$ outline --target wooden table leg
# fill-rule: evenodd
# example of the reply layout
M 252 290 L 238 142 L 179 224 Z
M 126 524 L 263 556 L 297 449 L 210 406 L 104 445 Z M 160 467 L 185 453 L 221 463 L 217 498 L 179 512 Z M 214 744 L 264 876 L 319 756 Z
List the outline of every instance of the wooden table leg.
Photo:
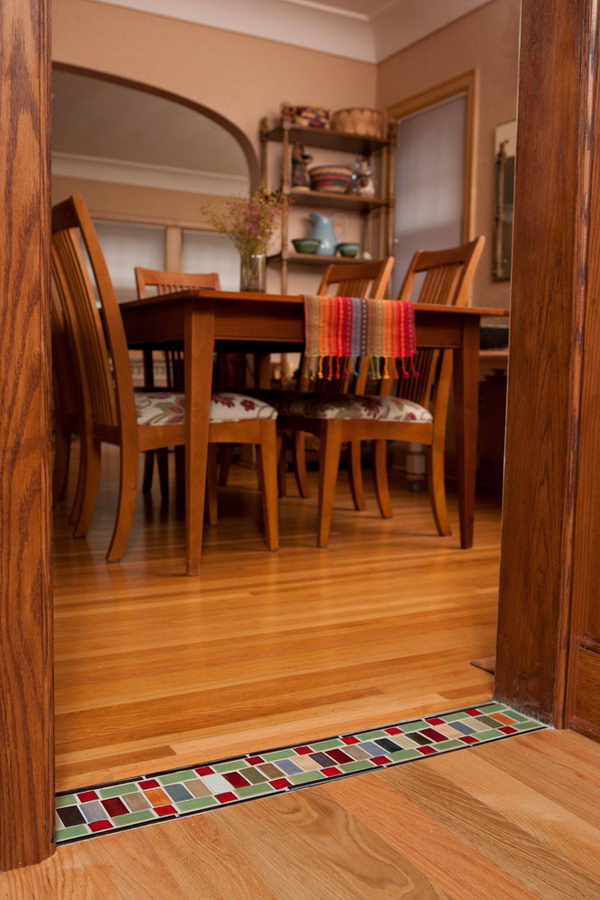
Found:
M 214 306 L 189 303 L 186 309 L 184 332 L 186 420 L 186 483 L 185 487 L 186 505 L 186 574 L 199 575 L 202 537 L 208 448 L 208 436 L 210 413 L 215 325 Z
M 259 353 L 254 353 L 254 375 L 255 387 L 262 389 L 269 389 L 271 386 L 271 354 Z
M 479 361 L 480 324 L 479 317 L 469 317 L 463 322 L 461 347 L 454 351 L 454 386 L 456 425 L 456 442 L 460 533 L 461 548 L 468 549 L 473 546 L 473 529 L 475 505 L 475 491 L 478 415 Z

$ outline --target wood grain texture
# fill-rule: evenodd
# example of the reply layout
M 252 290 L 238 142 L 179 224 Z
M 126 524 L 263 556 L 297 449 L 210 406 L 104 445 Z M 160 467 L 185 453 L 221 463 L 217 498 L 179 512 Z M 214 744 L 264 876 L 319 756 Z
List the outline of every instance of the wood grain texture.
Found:
M 583 315 L 586 305 L 597 303 L 595 292 L 586 285 L 590 163 L 594 140 L 590 140 L 593 109 L 590 99 L 597 87 L 597 74 L 592 68 L 596 25 L 594 0 L 549 0 L 545 3 L 523 0 L 522 11 L 518 158 L 517 162 L 504 508 L 497 664 L 497 696 L 547 721 L 563 722 L 576 486 Z
M 3 212 L 0 218 L 0 357 L 2 361 L 0 400 L 2 419 L 0 435 L 0 869 L 28 865 L 47 857 L 53 850 L 52 629 L 50 559 L 50 383 L 49 224 L 49 59 L 48 8 L 44 0 L 5 0 L 0 18 L 0 53 L 3 61 L 0 88 L 0 184 Z
M 197 816 L 63 847 L 44 864 L 0 876 L 0 899 L 34 897 L 38 900 L 106 900 L 135 900 L 142 896 L 177 898 L 312 900 L 406 897 L 421 900 L 488 900 L 492 897 L 510 900 L 558 900 L 565 897 L 597 898 L 600 885 L 600 865 L 597 852 L 600 835 L 600 747 L 571 732 L 538 732 L 470 750 L 240 805 Z
M 149 771 L 157 771 L 364 726 L 376 726 L 426 711 L 434 712 L 488 699 L 493 691 L 491 676 L 468 665 L 470 659 L 494 652 L 500 510 L 496 499 L 478 505 L 479 545 L 467 555 L 460 552 L 457 539 L 436 537 L 426 494 L 407 492 L 397 471 L 391 474 L 396 519 L 381 521 L 369 483 L 364 514 L 356 514 L 345 480 L 338 487 L 330 546 L 326 552 L 314 548 L 315 499 L 287 498 L 280 503 L 280 553 L 266 553 L 257 520 L 262 512 L 255 471 L 233 465 L 228 486 L 219 491 L 219 525 L 205 530 L 202 579 L 182 579 L 180 559 L 185 541 L 185 522 L 177 517 L 174 489 L 169 510 L 162 509 L 158 484 L 137 513 L 127 556 L 122 563 L 107 568 L 102 553 L 110 528 L 117 491 L 117 452 L 109 446 L 103 455 L 104 477 L 96 517 L 86 540 L 73 541 L 66 520 L 74 483 L 56 513 L 55 571 L 56 591 L 57 779 L 61 790 Z M 450 496 L 450 516 L 456 522 L 456 501 Z

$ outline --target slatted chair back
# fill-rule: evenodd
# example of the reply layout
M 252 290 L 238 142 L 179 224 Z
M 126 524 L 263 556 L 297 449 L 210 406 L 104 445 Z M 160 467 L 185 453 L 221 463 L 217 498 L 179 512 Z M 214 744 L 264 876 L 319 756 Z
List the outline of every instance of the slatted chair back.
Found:
M 416 279 L 424 275 L 416 302 L 452 306 L 465 306 L 469 302 L 475 273 L 485 244 L 485 236 L 480 236 L 474 240 L 461 246 L 437 251 L 417 251 L 411 261 L 398 296 L 399 300 L 412 300 Z M 397 385 L 398 396 L 411 400 L 432 410 L 442 381 L 445 394 L 449 393 L 449 385 L 452 367 L 452 351 L 442 351 L 431 349 L 423 349 L 418 352 L 414 365 L 418 378 L 399 379 Z M 390 388 L 389 382 L 381 384 L 382 392 Z
M 161 295 L 191 288 L 197 288 L 210 289 L 218 291 L 221 289 L 219 276 L 217 273 L 195 274 L 154 270 L 136 267 L 135 273 L 138 297 L 144 299 L 150 296 L 149 288 L 156 288 L 156 293 Z
M 65 311 L 61 302 L 58 290 L 53 278 L 51 288 L 51 335 L 53 378 L 53 389 L 56 419 L 66 419 L 70 426 L 77 423 L 82 413 L 80 385 L 81 381 L 76 364 L 75 353 L 69 331 Z
M 83 388 L 93 425 L 118 427 L 131 437 L 135 434 L 136 416 L 132 376 L 125 333 L 116 295 L 92 220 L 82 197 L 76 193 L 52 209 L 52 267 L 55 284 L 73 336 L 78 365 L 83 377 Z
M 388 287 L 394 263 L 394 257 L 388 257 L 381 260 L 376 260 L 355 264 L 332 264 L 326 270 L 321 281 L 317 294 L 322 296 L 326 295 L 378 299 L 383 298 Z

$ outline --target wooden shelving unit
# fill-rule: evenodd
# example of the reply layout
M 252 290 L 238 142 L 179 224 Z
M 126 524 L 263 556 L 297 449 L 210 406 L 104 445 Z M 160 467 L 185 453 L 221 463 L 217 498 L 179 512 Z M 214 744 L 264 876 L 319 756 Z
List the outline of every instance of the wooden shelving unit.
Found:
M 262 179 L 264 187 L 269 188 L 269 144 L 281 143 L 281 183 L 272 186 L 280 189 L 288 195 L 294 207 L 327 208 L 354 213 L 361 216 L 361 245 L 363 251 L 368 250 L 374 256 L 390 255 L 393 241 L 394 163 L 395 133 L 392 125 L 387 139 L 361 136 L 330 130 L 296 126 L 291 118 L 282 117 L 274 127 L 266 119 L 262 120 L 260 130 Z M 291 186 L 291 151 L 294 143 L 300 143 L 307 147 L 334 150 L 346 154 L 370 156 L 380 155 L 378 170 L 380 196 L 373 198 L 356 195 L 298 189 Z M 281 232 L 281 252 L 269 257 L 268 262 L 280 267 L 280 292 L 286 294 L 288 287 L 288 271 L 290 265 L 323 267 L 333 262 L 351 265 L 361 263 L 362 258 L 337 257 L 295 253 L 291 247 L 289 229 L 289 213 L 284 216 Z

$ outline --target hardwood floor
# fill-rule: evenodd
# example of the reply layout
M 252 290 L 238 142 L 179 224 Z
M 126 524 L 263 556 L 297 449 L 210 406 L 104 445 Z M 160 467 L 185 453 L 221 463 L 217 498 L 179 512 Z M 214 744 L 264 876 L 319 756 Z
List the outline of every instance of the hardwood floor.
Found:
M 450 503 L 455 534 L 449 538 L 436 537 L 426 494 L 411 494 L 394 483 L 395 520 L 380 520 L 372 492 L 365 513 L 353 511 L 345 473 L 340 474 L 329 550 L 315 548 L 315 501 L 290 496 L 281 502 L 281 549 L 277 554 L 265 551 L 259 520 L 260 504 L 253 471 L 234 466 L 230 486 L 220 491 L 220 523 L 206 533 L 201 578 L 183 578 L 183 520 L 161 513 L 158 492 L 145 504 L 141 501 L 125 561 L 108 566 L 103 559 L 112 526 L 116 498 L 112 488 L 102 494 L 88 540 L 73 540 L 66 525 L 67 503 L 57 509 L 55 552 L 57 789 L 61 790 L 391 722 L 417 714 L 458 707 L 491 697 L 491 676 L 468 665 L 470 659 L 487 656 L 494 652 L 500 510 L 497 501 L 479 504 L 475 549 L 460 551 L 455 504 Z M 114 451 L 106 448 L 102 486 L 116 484 Z
M 143 898 L 276 898 L 280 900 L 304 900 L 316 898 L 452 898 L 474 900 L 597 898 L 600 891 L 600 746 L 574 733 L 544 731 L 366 775 L 359 775 L 329 784 L 59 848 L 54 857 L 44 863 L 0 876 L 0 899 L 11 900 L 33 897 L 37 900 L 137 900 Z

